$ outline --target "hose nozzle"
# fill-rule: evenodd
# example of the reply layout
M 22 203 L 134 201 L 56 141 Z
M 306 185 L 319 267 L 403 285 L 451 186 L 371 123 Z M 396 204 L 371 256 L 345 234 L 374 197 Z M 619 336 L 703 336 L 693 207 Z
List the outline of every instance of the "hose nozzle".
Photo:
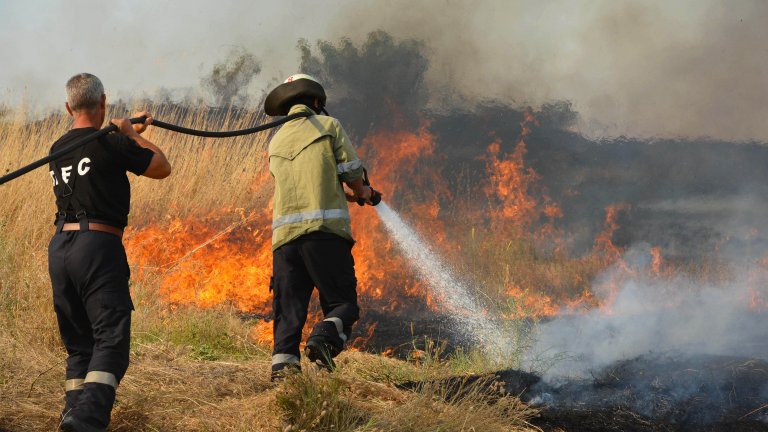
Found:
M 363 184 L 371 189 L 370 205 L 375 206 L 381 202 L 382 198 L 382 194 L 371 187 L 370 182 L 368 178 L 367 170 L 363 168 Z M 357 205 L 363 206 L 366 204 L 366 200 L 361 198 L 357 200 Z

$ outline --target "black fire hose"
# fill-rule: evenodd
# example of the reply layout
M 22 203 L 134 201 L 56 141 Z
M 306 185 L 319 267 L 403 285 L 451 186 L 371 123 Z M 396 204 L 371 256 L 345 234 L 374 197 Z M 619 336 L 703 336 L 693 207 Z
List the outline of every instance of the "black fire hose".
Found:
M 185 134 L 204 137 L 217 138 L 221 138 L 232 137 L 251 134 L 270 129 L 283 124 L 291 120 L 302 117 L 308 117 L 313 114 L 305 112 L 301 112 L 290 115 L 278 120 L 255 127 L 240 130 L 215 132 L 191 129 L 167 123 L 154 119 L 151 125 L 165 129 Z M 4 176 L 0 177 L 0 185 L 6 183 L 67 154 L 89 142 L 119 129 L 115 124 L 110 125 L 67 145 L 63 148 L 43 158 Z M 146 117 L 130 118 L 132 124 L 144 123 Z

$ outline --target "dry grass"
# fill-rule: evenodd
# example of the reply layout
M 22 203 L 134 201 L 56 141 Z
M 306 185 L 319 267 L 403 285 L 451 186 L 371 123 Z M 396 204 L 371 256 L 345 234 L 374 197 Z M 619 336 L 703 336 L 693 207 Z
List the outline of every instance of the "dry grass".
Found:
M 133 182 L 134 198 L 132 202 L 134 213 L 131 225 L 140 227 L 148 221 L 154 221 L 170 215 L 182 218 L 192 215 L 207 215 L 214 209 L 250 209 L 265 206 L 272 194 L 271 182 L 265 181 L 269 175 L 266 166 L 266 147 L 269 137 L 268 132 L 225 139 L 203 138 L 179 134 L 158 128 L 149 128 L 146 134 L 148 139 L 160 145 L 173 165 L 173 177 L 167 181 L 157 181 L 140 177 Z M 209 120 L 210 110 L 203 108 L 185 114 L 176 110 L 158 109 L 155 116 L 167 122 L 199 129 L 214 130 L 229 130 L 247 128 L 264 121 L 263 115 L 255 112 L 246 113 L 236 118 L 230 113 L 221 114 L 218 121 Z
M 485 382 L 477 382 L 458 391 L 440 383 L 426 384 L 417 391 L 403 390 L 393 386 L 372 381 L 363 380 L 343 368 L 332 374 L 311 372 L 290 376 L 276 396 L 277 405 L 286 413 L 284 431 L 414 431 L 520 431 L 532 429 L 526 420 L 534 416 L 536 411 L 523 405 L 517 398 L 501 393 L 493 394 L 486 389 Z M 369 355 L 357 353 L 350 360 L 358 364 L 365 364 Z
M 459 397 L 449 395 L 438 385 L 427 386 L 419 391 L 403 390 L 390 383 L 373 381 L 356 373 L 382 368 L 381 357 L 353 351 L 342 355 L 339 370 L 332 374 L 317 371 L 304 363 L 305 373 L 290 377 L 285 384 L 276 385 L 269 382 L 269 355 L 264 351 L 245 361 L 208 361 L 191 359 L 189 348 L 161 342 L 134 345 L 131 368 L 121 384 L 110 431 L 237 431 L 286 430 L 301 431 L 411 431 L 530 430 L 525 421 L 536 413 L 514 398 L 504 395 L 489 395 L 473 387 Z M 3 397 L 0 406 L 0 430 L 17 431 L 42 431 L 55 429 L 60 408 L 61 381 L 64 353 L 60 350 L 22 349 L 9 358 L 4 339 L 2 349 L 4 355 L 3 371 L 13 371 L 16 378 L 12 381 L 0 380 Z M 408 373 L 416 377 L 421 374 L 419 367 L 392 359 L 387 367 L 412 369 Z M 433 369 L 424 375 L 439 375 L 439 371 Z M 35 358 L 34 365 L 24 361 Z
M 150 275 L 132 285 L 136 308 L 130 368 L 119 389 L 111 431 L 279 431 L 293 425 L 299 430 L 418 431 L 527 430 L 526 420 L 534 413 L 509 396 L 496 395 L 491 398 L 478 390 L 466 392 L 459 398 L 448 397 L 438 385 L 415 391 L 398 389 L 394 384 L 408 380 L 424 380 L 483 370 L 468 355 L 416 364 L 362 353 L 345 353 L 340 360 L 340 370 L 332 375 L 313 373 L 305 364 L 306 373 L 277 386 L 269 383 L 270 348 L 257 344 L 250 336 L 253 323 L 244 321 L 229 307 L 202 310 L 169 306 L 158 299 L 157 280 Z M 43 168 L 0 187 L 0 431 L 55 431 L 62 403 L 65 353 L 60 343 L 50 295 L 46 249 L 52 230 L 53 208 L 50 179 Z M 173 134 L 152 128 L 146 136 L 164 148 L 175 168 L 171 179 L 160 182 L 131 176 L 134 195 L 130 225 L 138 226 L 223 208 L 251 211 L 265 206 L 271 194 L 264 159 L 267 134 L 217 141 Z M 51 143 L 69 128 L 69 118 L 57 115 L 36 123 L 14 116 L 0 118 L 0 166 L 5 173 L 46 154 Z M 257 113 L 210 122 L 204 109 L 186 113 L 160 110 L 155 116 L 169 122 L 207 129 L 231 129 L 250 126 L 262 119 Z

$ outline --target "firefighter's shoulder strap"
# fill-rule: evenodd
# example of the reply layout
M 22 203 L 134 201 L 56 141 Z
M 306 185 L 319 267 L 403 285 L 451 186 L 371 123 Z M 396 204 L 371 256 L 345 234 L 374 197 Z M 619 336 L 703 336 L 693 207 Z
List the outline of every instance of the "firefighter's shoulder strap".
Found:
M 58 182 L 57 186 L 59 189 L 56 194 L 62 198 L 60 210 L 57 213 L 56 230 L 56 234 L 61 233 L 66 222 L 68 209 L 71 207 L 75 213 L 76 218 L 80 224 L 80 232 L 88 231 L 88 224 L 87 213 L 80 203 L 75 193 L 76 182 L 78 177 L 77 168 L 78 161 L 82 160 L 87 144 L 79 148 L 75 153 L 77 156 L 73 158 L 72 171 L 69 179 L 70 183 L 65 182 L 62 175 Z M 50 162 L 51 169 L 58 175 L 62 172 L 59 160 Z

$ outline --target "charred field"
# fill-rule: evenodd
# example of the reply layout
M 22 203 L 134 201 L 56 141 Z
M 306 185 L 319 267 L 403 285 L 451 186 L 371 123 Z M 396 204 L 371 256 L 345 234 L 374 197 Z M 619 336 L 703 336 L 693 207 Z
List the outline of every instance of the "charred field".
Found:
M 555 384 L 547 384 L 537 375 L 516 370 L 500 371 L 490 375 L 450 379 L 446 381 L 452 392 L 461 393 L 466 386 L 481 379 L 487 381 L 486 391 L 499 394 L 517 394 L 525 402 L 542 410 L 530 423 L 545 430 L 610 431 L 766 431 L 765 414 L 760 412 L 765 409 L 766 361 L 717 356 L 649 355 L 619 362 L 599 371 L 591 379 L 565 380 Z M 405 387 L 418 387 L 419 383 L 405 383 Z
M 714 432 L 768 430 L 768 364 L 762 355 L 747 357 L 667 351 L 663 352 L 650 351 L 636 357 L 623 359 L 589 370 L 585 376 L 548 376 L 547 372 L 538 372 L 520 369 L 508 369 L 480 375 L 458 376 L 440 379 L 439 384 L 448 388 L 446 398 L 454 397 L 479 384 L 490 396 L 514 395 L 540 412 L 530 423 L 546 431 L 706 431 Z M 377 326 L 374 336 L 359 334 L 357 338 L 364 338 L 367 349 L 386 352 L 405 359 L 434 348 L 430 342 L 441 340 L 441 355 L 448 357 L 451 352 L 472 349 L 463 339 L 449 336 L 453 333 L 447 324 L 448 317 L 432 316 L 422 319 L 389 320 L 385 317 L 376 317 Z M 754 353 L 768 352 L 768 343 L 761 341 L 752 347 Z M 405 382 L 397 385 L 406 389 L 418 389 L 426 382 Z M 419 329 L 418 338 L 413 337 L 414 328 Z
M 583 430 L 700 430 L 715 431 L 738 430 L 766 430 L 765 415 L 766 362 L 752 359 L 702 355 L 694 356 L 668 354 L 645 356 L 618 362 L 600 371 L 592 380 L 571 382 L 558 385 L 535 384 L 522 398 L 532 404 L 544 403 L 549 407 L 543 416 L 542 425 L 562 427 L 566 430 L 577 427 Z

